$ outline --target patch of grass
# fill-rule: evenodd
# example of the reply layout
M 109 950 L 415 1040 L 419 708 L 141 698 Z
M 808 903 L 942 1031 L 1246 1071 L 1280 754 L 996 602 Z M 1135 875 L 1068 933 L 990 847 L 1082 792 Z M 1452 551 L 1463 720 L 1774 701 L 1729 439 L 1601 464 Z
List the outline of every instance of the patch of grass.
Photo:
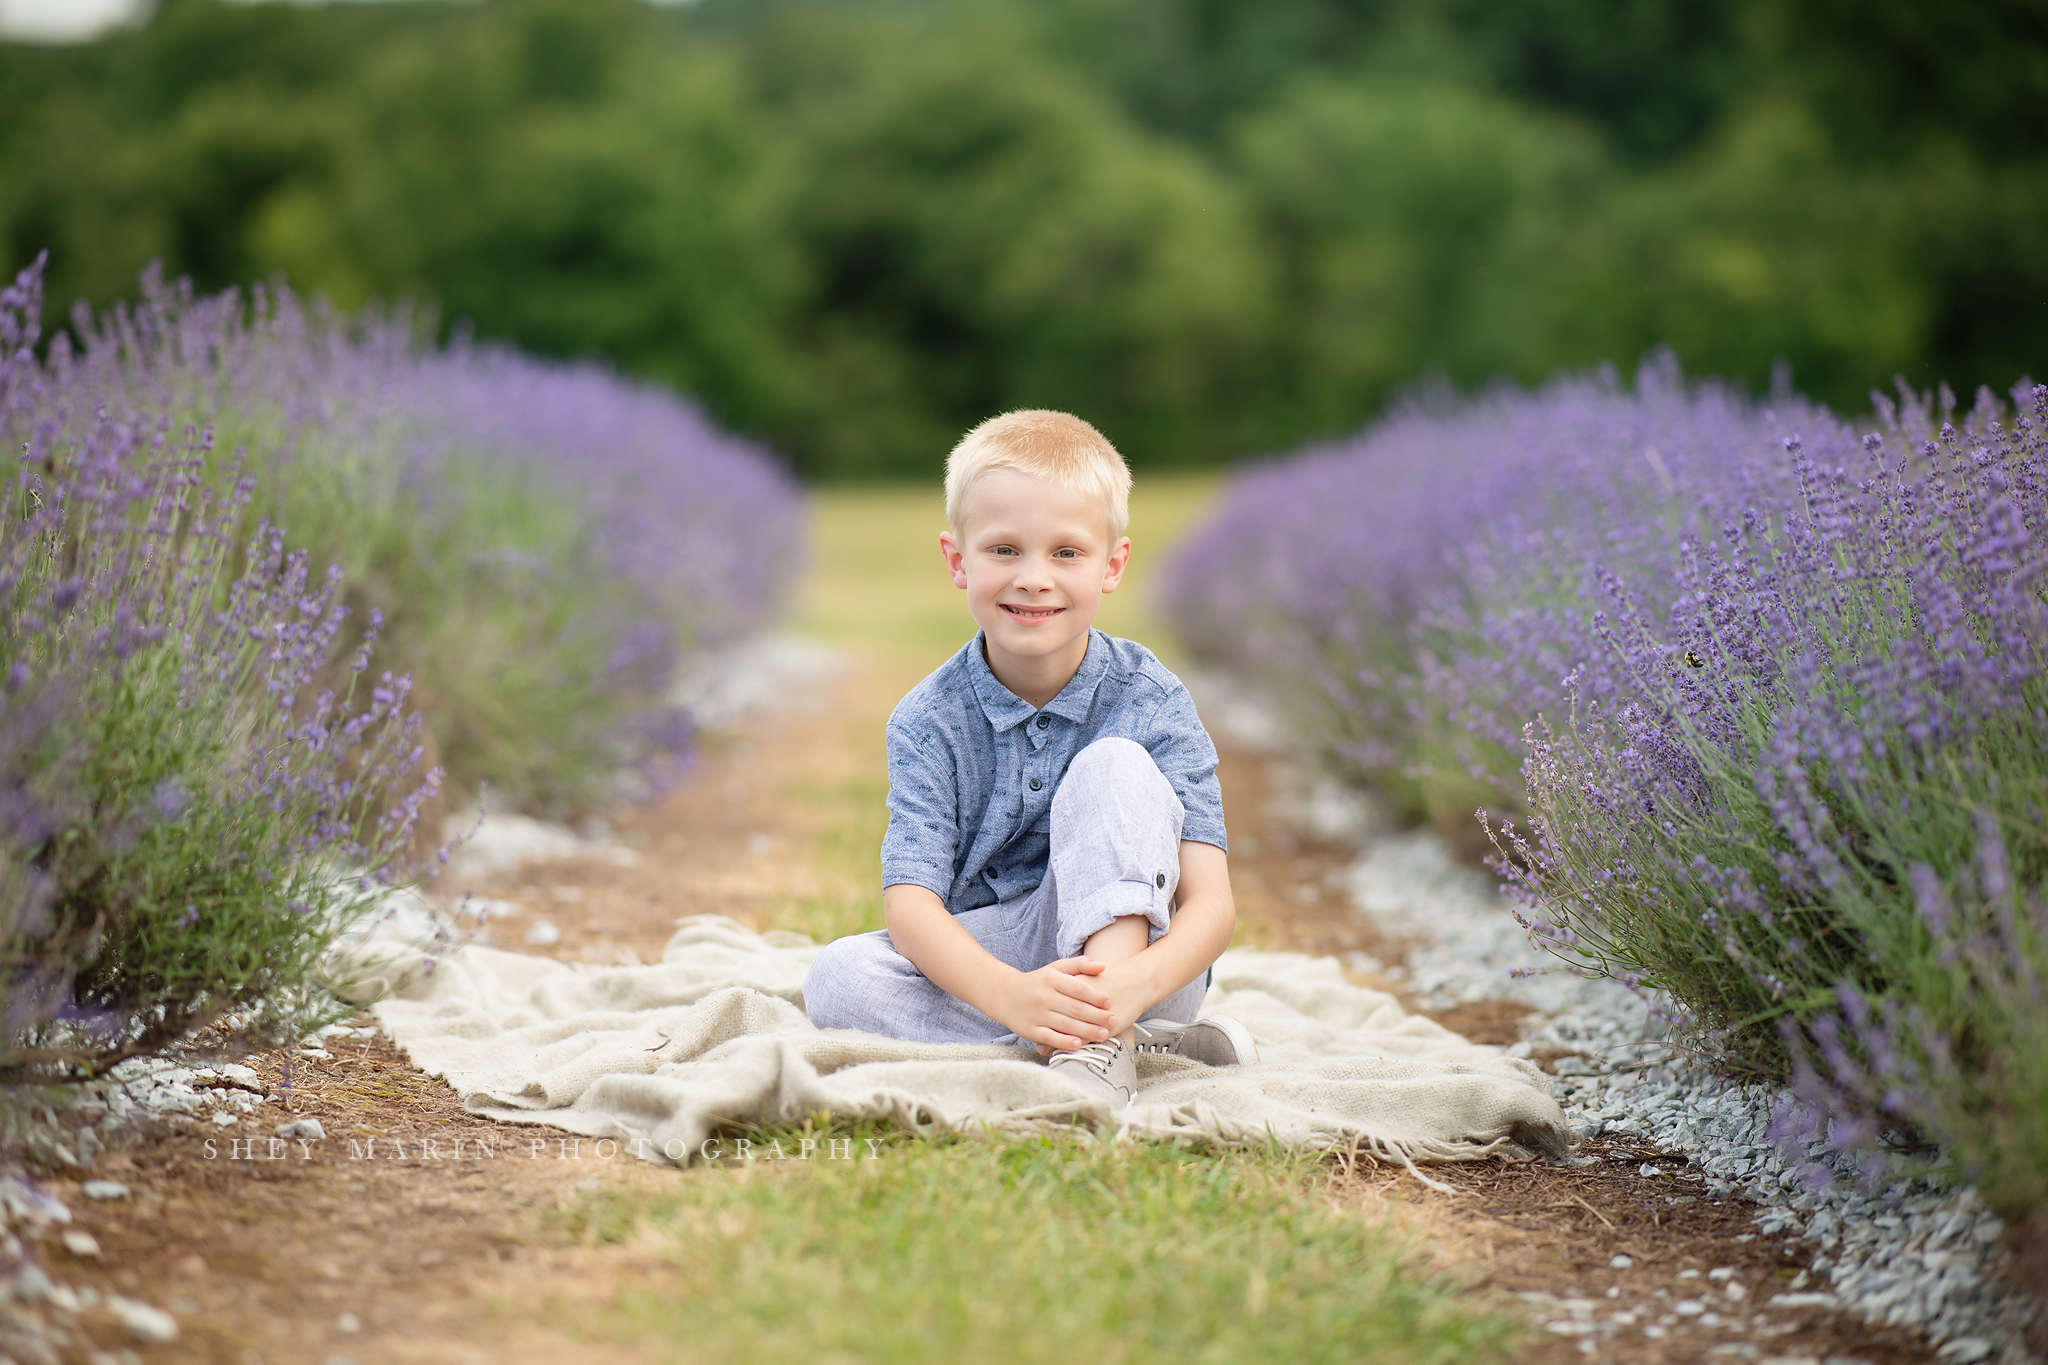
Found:
M 1167 1145 L 1104 1142 L 1083 1136 L 1034 1140 L 930 1139 L 838 1128 L 748 1132 L 757 1159 L 775 1143 L 792 1158 L 805 1138 L 820 1142 L 808 1160 L 732 1160 L 684 1174 L 673 1192 L 653 1199 L 599 1194 L 567 1216 L 571 1240 L 657 1242 L 667 1265 L 659 1293 L 634 1287 L 574 1327 L 599 1340 L 667 1345 L 667 1359 L 764 1362 L 857 1359 L 909 1362 L 998 1359 L 1010 1362 L 1485 1361 L 1511 1358 L 1511 1322 L 1456 1303 L 1452 1287 L 1424 1272 L 1387 1231 L 1331 1203 L 1314 1158 L 1268 1150 L 1210 1156 Z M 823 1160 L 830 1136 L 852 1136 L 856 1160 Z M 879 1156 L 869 1158 L 868 1136 L 881 1139 Z
M 803 782 L 786 789 L 786 796 L 810 808 L 818 817 L 815 827 L 801 839 L 792 855 L 814 872 L 820 889 L 814 894 L 791 896 L 769 906 L 760 927 L 804 933 L 822 944 L 842 936 L 883 928 L 884 921 L 876 855 L 887 823 L 887 780 L 881 772 L 866 772 L 839 782 Z
M 867 932 L 885 927 L 881 891 L 877 889 L 863 895 L 825 894 L 787 897 L 771 904 L 763 928 L 800 933 L 823 945 L 838 938 Z

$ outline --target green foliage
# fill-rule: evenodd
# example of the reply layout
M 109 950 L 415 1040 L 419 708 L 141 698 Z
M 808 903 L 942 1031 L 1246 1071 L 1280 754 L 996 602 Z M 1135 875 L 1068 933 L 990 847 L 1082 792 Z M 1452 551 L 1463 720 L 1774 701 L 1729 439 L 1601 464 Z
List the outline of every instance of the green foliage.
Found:
M 1513 1339 L 1508 1321 L 1455 1306 L 1448 1286 L 1422 1275 L 1385 1233 L 1329 1202 L 1316 1166 L 1296 1155 L 1259 1151 L 1213 1156 L 1167 1146 L 1075 1140 L 932 1140 L 861 1130 L 849 1144 L 860 1160 L 828 1161 L 833 1129 L 747 1132 L 754 1161 L 740 1162 L 728 1135 L 720 1168 L 694 1172 L 651 1201 L 599 1196 L 571 1216 L 601 1238 L 654 1242 L 674 1265 L 676 1292 L 623 1291 L 615 1308 L 577 1325 L 605 1339 L 672 1342 L 672 1360 L 806 1361 L 839 1354 L 894 1361 L 1063 1361 L 1107 1355 L 1123 1361 L 1475 1361 L 1507 1358 Z
M 1291 418 L 1307 431 L 1341 432 L 1358 421 L 1360 394 L 1383 394 L 1414 380 L 1419 357 L 1450 374 L 1476 379 L 1503 372 L 1539 377 L 1559 351 L 1560 311 L 1575 294 L 1557 287 L 1559 271 L 1585 279 L 1591 263 L 1568 251 L 1592 232 L 1591 211 L 1612 177 L 1603 150 L 1587 129 L 1460 85 L 1389 80 L 1360 83 L 1320 78 L 1300 81 L 1278 105 L 1246 121 L 1235 143 L 1234 159 L 1280 270 L 1280 312 L 1290 324 L 1275 340 L 1277 369 L 1264 394 L 1275 429 Z
M 600 355 L 700 395 L 724 423 L 771 438 L 814 476 L 928 475 L 959 430 L 998 408 L 1045 403 L 1084 410 L 1142 464 L 1202 463 L 1353 429 L 1418 378 L 1527 380 L 1669 343 L 1691 368 L 1761 386 L 1781 356 L 1814 397 L 1854 406 L 1873 375 L 2002 387 L 2043 360 L 2048 314 L 2003 305 L 2048 287 L 2037 243 L 2048 217 L 2040 128 L 2048 75 L 2039 14 L 2022 0 L 1848 11 L 1838 0 L 1548 0 L 1511 7 L 1472 0 L 1281 0 L 1241 7 L 1196 0 L 710 0 L 681 12 L 625 0 L 307 6 L 166 0 L 147 29 L 69 50 L 0 45 L 0 88 L 21 116 L 0 127 L 0 266 L 53 248 L 55 298 L 114 299 L 153 256 L 209 289 L 278 273 L 349 308 L 372 296 L 426 298 L 449 320 L 554 356 Z
M 1014 18 L 962 19 L 935 33 L 805 28 L 784 34 L 770 57 L 802 83 L 802 103 L 791 109 L 807 158 L 791 221 L 814 284 L 800 324 L 813 338 L 812 371 L 834 402 L 819 405 L 792 440 L 837 473 L 868 474 L 902 470 L 907 452 L 939 453 L 980 416 L 1006 406 L 1053 406 L 1086 412 L 1136 449 L 1216 459 L 1240 447 L 1241 429 L 1218 418 L 1262 326 L 1263 282 L 1237 202 L 1193 156 L 1131 128 L 1071 74 L 1033 56 Z
M 485 458 L 443 460 L 432 500 L 393 499 L 375 525 L 310 509 L 306 490 L 294 489 L 303 527 L 349 569 L 356 600 L 383 613 L 386 623 L 380 653 L 408 668 L 442 763 L 466 801 L 486 782 L 495 808 L 524 806 L 556 812 L 585 809 L 617 797 L 614 781 L 627 757 L 619 745 L 620 732 L 637 710 L 659 701 L 658 687 L 621 687 L 606 666 L 618 643 L 615 623 L 643 607 L 633 586 L 606 572 L 592 512 L 537 478 L 512 478 Z

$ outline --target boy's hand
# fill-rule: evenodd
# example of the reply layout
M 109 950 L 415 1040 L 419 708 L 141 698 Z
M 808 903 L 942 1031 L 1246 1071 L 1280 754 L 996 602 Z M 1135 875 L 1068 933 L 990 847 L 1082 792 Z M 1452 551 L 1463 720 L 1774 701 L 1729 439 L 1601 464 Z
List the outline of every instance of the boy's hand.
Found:
M 1022 1039 L 1037 1044 L 1041 1053 L 1057 1050 L 1070 1050 L 1110 1037 L 1121 1025 L 1108 1008 L 1111 998 L 1093 979 L 1105 969 L 1091 957 L 1064 958 L 1032 972 L 1014 972 L 999 989 L 995 1008 L 986 1011 Z
M 1127 1027 L 1171 992 L 1162 989 L 1156 975 L 1157 957 L 1143 952 L 1136 956 L 1104 968 L 1090 983 L 1102 994 L 1101 1006 L 1120 1021 L 1119 1027 Z

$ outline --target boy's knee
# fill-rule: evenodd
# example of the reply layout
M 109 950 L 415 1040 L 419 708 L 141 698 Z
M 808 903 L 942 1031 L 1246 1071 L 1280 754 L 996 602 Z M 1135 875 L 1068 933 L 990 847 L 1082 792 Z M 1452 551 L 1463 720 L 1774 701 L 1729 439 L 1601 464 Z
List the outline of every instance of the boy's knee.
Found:
M 1108 737 L 1089 743 L 1071 762 L 1053 801 L 1056 814 L 1063 807 L 1072 810 L 1074 801 L 1095 802 L 1098 793 L 1121 793 L 1126 797 L 1143 792 L 1177 814 L 1181 803 L 1146 747 L 1128 738 Z
M 1106 737 L 1095 740 L 1083 748 L 1072 761 L 1069 768 L 1069 775 L 1080 773 L 1143 771 L 1158 773 L 1158 769 L 1148 750 L 1135 741 L 1124 737 Z
M 1071 762 L 1060 789 L 1062 795 L 1072 787 L 1083 788 L 1102 785 L 1113 787 L 1155 788 L 1170 793 L 1172 788 L 1147 749 L 1133 740 L 1120 737 L 1110 737 L 1097 740 L 1082 749 Z

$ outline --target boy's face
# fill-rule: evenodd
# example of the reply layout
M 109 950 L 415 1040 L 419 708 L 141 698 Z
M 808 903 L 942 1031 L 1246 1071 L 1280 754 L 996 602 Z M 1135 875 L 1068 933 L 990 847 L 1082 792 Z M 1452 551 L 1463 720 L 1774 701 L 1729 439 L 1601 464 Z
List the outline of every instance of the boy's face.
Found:
M 1069 676 L 1080 665 L 1102 596 L 1118 587 L 1131 551 L 1127 536 L 1110 541 L 1107 512 L 1098 499 L 1014 470 L 994 470 L 975 483 L 965 499 L 960 530 L 942 533 L 941 544 L 954 584 L 967 591 L 970 611 L 985 633 L 989 663 L 1008 686 L 1004 664 L 1030 674 L 1066 667 Z

